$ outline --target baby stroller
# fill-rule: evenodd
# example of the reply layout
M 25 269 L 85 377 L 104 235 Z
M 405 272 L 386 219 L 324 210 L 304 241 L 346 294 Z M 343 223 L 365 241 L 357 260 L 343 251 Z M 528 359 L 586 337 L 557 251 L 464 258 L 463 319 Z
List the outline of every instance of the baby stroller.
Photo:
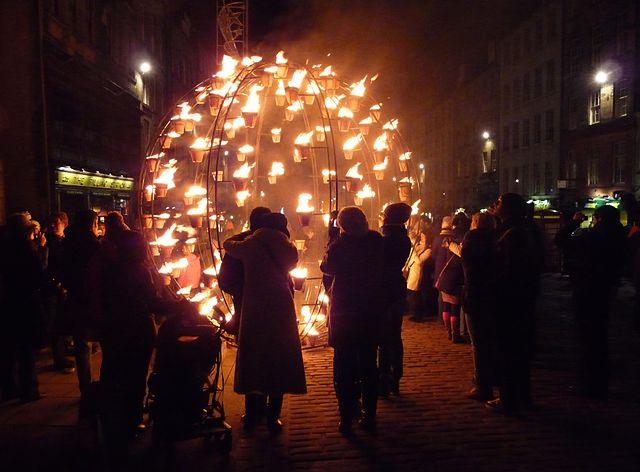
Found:
M 148 382 L 147 410 L 153 423 L 153 436 L 155 444 L 162 444 L 201 437 L 227 455 L 230 451 L 232 444 L 231 426 L 226 422 L 222 398 L 221 360 L 222 332 L 203 317 L 176 316 L 166 320 L 158 331 L 155 366 Z

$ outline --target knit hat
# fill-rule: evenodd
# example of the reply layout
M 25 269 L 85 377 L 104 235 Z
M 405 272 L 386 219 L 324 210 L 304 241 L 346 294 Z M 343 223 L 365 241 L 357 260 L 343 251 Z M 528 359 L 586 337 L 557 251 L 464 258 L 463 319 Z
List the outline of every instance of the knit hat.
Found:
M 366 216 L 361 209 L 355 206 L 348 206 L 339 211 L 337 222 L 342 231 L 346 234 L 356 236 L 363 236 L 367 234 L 369 228 Z
M 412 211 L 412 207 L 405 203 L 400 202 L 396 203 L 393 203 L 387 206 L 384 210 L 383 219 L 384 217 L 384 224 L 405 224 L 411 216 Z

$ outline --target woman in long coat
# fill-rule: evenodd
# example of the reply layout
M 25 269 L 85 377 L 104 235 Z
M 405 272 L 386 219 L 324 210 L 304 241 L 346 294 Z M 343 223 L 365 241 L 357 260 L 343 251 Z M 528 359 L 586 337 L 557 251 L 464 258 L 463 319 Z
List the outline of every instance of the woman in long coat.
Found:
M 267 418 L 270 431 L 277 434 L 283 427 L 279 419 L 284 393 L 306 394 L 306 382 L 289 271 L 296 266 L 298 258 L 295 246 L 290 242 L 286 217 L 278 212 L 263 216 L 263 227 L 243 241 L 226 240 L 223 248 L 232 256 L 242 261 L 244 269 L 243 301 L 239 331 L 234 391 L 240 394 L 253 394 L 267 396 Z M 254 425 L 257 420 L 256 416 L 259 412 L 247 411 L 244 419 L 246 428 Z

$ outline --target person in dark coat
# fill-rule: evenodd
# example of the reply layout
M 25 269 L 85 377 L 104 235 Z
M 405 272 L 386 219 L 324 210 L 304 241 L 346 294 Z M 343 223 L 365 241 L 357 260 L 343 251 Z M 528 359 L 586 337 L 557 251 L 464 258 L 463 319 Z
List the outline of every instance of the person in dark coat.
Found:
M 384 260 L 383 273 L 387 308 L 381 326 L 383 335 L 379 349 L 379 362 L 380 392 L 384 397 L 390 393 L 398 395 L 400 380 L 403 374 L 403 346 L 401 334 L 403 317 L 406 310 L 407 283 L 402 273 L 403 268 L 411 251 L 411 244 L 405 225 L 411 215 L 412 207 L 404 203 L 392 203 L 385 208 L 383 218 L 382 232 Z
M 281 432 L 282 424 L 279 418 L 285 393 L 300 394 L 306 393 L 306 382 L 292 288 L 289 272 L 296 266 L 298 259 L 297 248 L 290 242 L 286 216 L 279 213 L 270 213 L 262 217 L 262 227 L 243 241 L 225 240 L 224 250 L 242 262 L 244 270 L 244 281 L 234 388 L 235 393 L 262 395 L 267 399 L 267 425 L 271 433 Z M 245 427 L 254 425 L 257 420 L 255 412 L 247 411 L 245 417 Z
M 67 213 L 59 212 L 52 215 L 49 226 L 49 230 L 46 234 L 47 264 L 46 271 L 47 282 L 45 292 L 45 304 L 48 314 L 49 333 L 53 360 L 53 366 L 56 371 L 72 374 L 75 370 L 74 362 L 66 358 L 65 335 L 70 334 L 66 325 L 64 306 L 64 291 L 61 283 L 62 277 L 61 273 L 63 262 L 62 248 L 65 235 L 64 232 L 69 223 Z
M 494 217 L 489 213 L 475 213 L 472 217 L 471 230 L 464 237 L 460 251 L 464 272 L 463 306 L 469 323 L 468 327 L 472 346 L 474 366 L 474 377 L 475 385 L 469 393 L 468 397 L 475 400 L 486 401 L 493 399 L 493 386 L 497 385 L 496 358 L 496 344 L 495 261 L 495 231 L 496 223 Z
M 383 294 L 383 270 L 384 266 L 383 241 L 380 234 L 369 229 L 366 217 L 358 207 L 345 207 L 340 212 L 337 219 L 341 234 L 328 248 L 320 267 L 323 273 L 334 276 L 330 291 L 329 344 L 334 349 L 333 370 L 334 384 L 340 416 L 339 431 L 346 436 L 352 433 L 352 423 L 358 402 L 362 399 L 363 417 L 359 425 L 367 431 L 374 432 L 376 428 L 377 391 L 378 376 L 376 358 L 379 335 L 379 324 L 385 308 L 377 294 Z
M 222 259 L 218 280 L 220 288 L 232 296 L 234 307 L 234 315 L 230 322 L 225 324 L 225 331 L 237 336 L 241 318 L 244 281 L 244 270 L 242 261 L 226 252 Z M 245 414 L 242 418 L 244 426 L 250 430 L 254 425 L 266 412 L 266 399 L 264 395 L 248 393 L 245 397 Z M 249 218 L 249 229 L 227 239 L 231 241 L 244 241 L 256 231 L 262 227 L 262 217 L 271 213 L 271 209 L 264 207 L 255 207 L 251 212 Z
M 459 255 L 447 249 L 452 242 L 459 244 L 462 240 L 468 228 L 468 217 L 463 213 L 457 213 L 452 220 L 452 229 L 451 234 L 447 238 L 443 240 L 442 245 L 447 248 L 446 255 L 446 260 L 439 273 L 435 283 L 441 295 L 443 304 L 443 318 L 449 339 L 455 343 L 462 343 L 463 339 L 461 335 L 461 319 L 462 291 L 464 280 L 462 265 Z M 442 264 L 442 260 L 438 263 Z
M 597 399 L 606 399 L 609 390 L 608 341 L 607 337 L 609 316 L 623 269 L 625 244 L 625 232 L 619 220 L 619 210 L 609 205 L 605 205 L 596 209 L 593 216 L 593 227 L 589 230 L 574 234 L 571 242 L 578 256 L 576 260 L 577 265 L 570 275 L 573 288 L 573 297 L 578 350 L 578 362 L 577 383 L 573 390 L 577 394 Z
M 91 385 L 92 381 L 90 331 L 92 323 L 91 301 L 89 284 L 91 267 L 90 263 L 101 245 L 97 237 L 98 223 L 98 214 L 91 210 L 83 210 L 76 213 L 72 223 L 66 230 L 62 249 L 63 257 L 63 262 L 61 270 L 62 284 L 66 292 L 66 308 L 71 319 L 77 373 L 81 395 L 80 406 L 80 416 L 85 416 L 90 413 L 94 405 L 95 398 L 92 398 Z
M 533 323 L 533 312 L 528 308 L 534 305 L 539 285 L 539 276 L 535 244 L 525 222 L 527 208 L 525 200 L 519 194 L 505 193 L 496 201 L 495 214 L 500 222 L 496 243 L 496 284 L 497 290 L 496 305 L 497 337 L 498 353 L 501 371 L 500 380 L 500 398 L 488 401 L 486 405 L 496 411 L 508 414 L 516 414 L 532 405 L 530 378 L 530 371 Z
M 101 267 L 99 276 L 93 280 L 99 281 L 99 287 L 92 287 L 92 292 L 102 303 L 102 317 L 96 324 L 97 334 L 101 344 L 103 357 L 100 373 L 101 402 L 102 420 L 111 460 L 118 462 L 126 459 L 128 444 L 143 421 L 143 408 L 149 364 L 156 336 L 154 314 L 162 315 L 178 311 L 179 304 L 189 302 L 178 300 L 164 300 L 158 294 L 154 285 L 150 262 L 147 255 L 147 245 L 141 233 L 126 230 L 113 240 L 113 252 L 106 265 Z
M 0 308 L 2 327 L 0 338 L 1 359 L 0 378 L 3 401 L 18 397 L 23 403 L 41 399 L 35 364 L 35 350 L 41 347 L 41 339 L 43 316 L 42 288 L 45 280 L 43 261 L 34 242 L 35 226 L 24 213 L 15 213 L 8 218 L 5 239 L 2 245 L 0 263 L 0 279 L 2 283 L 0 294 Z

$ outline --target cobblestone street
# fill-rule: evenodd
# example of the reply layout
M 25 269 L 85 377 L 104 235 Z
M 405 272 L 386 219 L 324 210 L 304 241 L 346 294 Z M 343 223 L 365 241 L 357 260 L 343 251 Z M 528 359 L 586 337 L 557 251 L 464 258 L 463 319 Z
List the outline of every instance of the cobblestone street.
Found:
M 233 451 L 228 459 L 206 448 L 199 439 L 178 444 L 175 457 L 167 463 L 150 450 L 150 433 L 139 439 L 134 451 L 131 470 L 159 469 L 174 470 L 293 470 L 318 471 L 347 470 L 351 472 L 373 470 L 487 470 L 553 470 L 634 471 L 640 463 L 640 439 L 637 434 L 640 423 L 640 344 L 631 329 L 631 288 L 625 285 L 620 291 L 612 318 L 610 337 L 612 356 L 612 395 L 606 404 L 570 396 L 566 389 L 573 381 L 573 351 L 568 282 L 550 274 L 544 280 L 544 294 L 538 306 L 539 351 L 533 369 L 533 384 L 536 409 L 523 418 L 504 417 L 486 409 L 483 404 L 466 399 L 472 376 L 470 346 L 449 343 L 440 322 L 433 320 L 419 325 L 406 320 L 404 325 L 405 369 L 400 396 L 380 400 L 378 434 L 374 437 L 358 430 L 352 439 L 346 439 L 337 432 L 338 414 L 332 386 L 331 348 L 320 348 L 304 351 L 309 392 L 306 396 L 286 396 L 283 414 L 284 433 L 277 437 L 270 437 L 265 426 L 248 435 L 242 432 L 239 418 L 242 413 L 242 402 L 228 383 L 225 396 L 228 419 L 233 427 Z M 76 424 L 77 392 L 75 377 L 43 372 L 41 378 L 46 399 L 29 405 L 5 404 L 0 407 L 0 456 L 5 470 L 100 470 L 96 435 L 90 425 Z M 233 351 L 227 351 L 225 374 L 231 373 Z

